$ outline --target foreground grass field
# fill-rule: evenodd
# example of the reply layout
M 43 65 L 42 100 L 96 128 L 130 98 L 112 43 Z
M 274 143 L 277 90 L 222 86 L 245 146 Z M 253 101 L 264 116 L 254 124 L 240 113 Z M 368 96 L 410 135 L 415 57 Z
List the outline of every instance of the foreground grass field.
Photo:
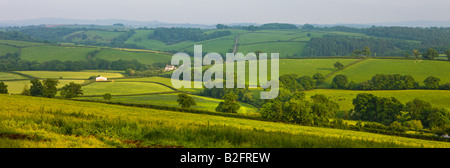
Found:
M 297 125 L 217 116 L 166 111 L 95 103 L 79 102 L 66 100 L 39 98 L 14 95 L 0 95 L 0 101 L 9 106 L 0 106 L 0 147 L 50 147 L 54 148 L 65 147 L 216 147 L 220 148 L 227 147 L 267 147 L 274 148 L 281 147 L 286 148 L 309 147 L 435 147 L 450 147 L 450 143 L 415 139 L 344 130 L 301 126 Z

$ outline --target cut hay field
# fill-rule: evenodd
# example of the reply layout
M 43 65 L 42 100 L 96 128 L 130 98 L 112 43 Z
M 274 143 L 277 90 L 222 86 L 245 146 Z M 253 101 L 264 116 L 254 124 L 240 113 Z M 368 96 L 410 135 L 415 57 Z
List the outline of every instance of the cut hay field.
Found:
M 112 96 L 111 101 L 116 102 L 134 103 L 139 104 L 150 104 L 155 105 L 172 106 L 181 107 L 177 102 L 177 98 L 178 94 L 174 93 L 172 94 L 160 94 L 150 95 L 128 96 Z M 194 98 L 197 105 L 190 108 L 212 111 L 215 111 L 215 109 L 218 105 L 218 104 L 224 100 L 218 99 L 205 97 L 193 95 L 190 96 Z M 239 103 L 241 106 L 237 113 L 244 114 L 257 113 L 257 109 L 251 105 L 244 103 Z M 103 97 L 84 97 L 80 99 L 99 100 L 103 100 Z
M 354 81 L 358 83 L 369 80 L 376 74 L 393 74 L 412 75 L 417 82 L 421 85 L 423 85 L 423 81 L 429 76 L 433 76 L 437 77 L 441 79 L 440 84 L 450 82 L 450 62 L 442 61 L 437 61 L 425 60 L 418 62 L 414 60 L 385 59 L 369 59 L 356 64 L 345 69 L 336 74 L 346 75 L 349 81 Z M 333 76 L 326 81 L 329 85 L 332 82 Z
M 55 78 L 60 79 L 58 78 L 62 77 L 62 79 L 82 79 L 87 80 L 89 77 L 94 76 L 98 76 L 98 75 L 109 78 L 120 78 L 125 77 L 120 73 L 115 72 L 111 72 L 105 71 L 107 72 L 95 71 L 76 71 L 78 72 L 70 71 L 16 71 L 18 72 L 27 75 L 42 79 L 47 78 Z
M 28 79 L 25 77 L 17 74 L 4 72 L 0 72 L 0 81 L 5 80 L 11 80 L 24 79 Z
M 9 106 L 0 106 L 0 133 L 4 136 L 0 136 L 0 147 L 29 148 L 44 147 L 51 148 L 86 147 L 141 147 L 174 146 L 192 148 L 203 148 L 207 147 L 224 148 L 252 147 L 267 148 L 302 148 L 373 147 L 450 147 L 450 143 L 415 139 L 346 130 L 302 126 L 291 124 L 287 124 L 200 114 L 177 112 L 103 104 L 99 103 L 81 102 L 66 100 L 29 97 L 14 95 L 0 95 L 0 102 L 7 104 Z
M 106 50 L 102 50 L 94 57 L 112 61 L 116 61 L 120 59 L 125 60 L 136 60 L 140 62 L 141 63 L 148 64 L 150 65 L 154 63 L 169 63 L 171 59 L 171 55 L 148 52 L 124 51 L 109 49 L 104 49 Z
M 153 83 L 135 82 L 96 82 L 83 87 L 82 88 L 83 92 L 85 96 L 91 96 L 96 95 L 101 96 L 107 93 L 109 93 L 112 95 L 121 95 L 144 94 L 152 93 L 167 92 L 173 92 L 174 90 L 162 85 Z
M 53 60 L 66 61 L 82 61 L 86 60 L 86 57 L 88 52 L 96 50 L 97 48 L 78 47 L 62 46 L 36 46 L 32 47 L 27 47 L 22 49 L 21 59 L 31 61 L 44 62 Z
M 359 93 L 368 93 L 376 95 L 374 96 L 387 97 L 394 97 L 400 101 L 401 103 L 405 104 L 415 98 L 421 99 L 431 103 L 433 107 L 444 108 L 450 110 L 450 90 L 392 90 L 370 91 L 362 91 L 346 90 L 324 89 L 316 89 L 309 91 L 305 92 L 308 98 L 309 97 L 316 94 L 323 94 L 327 96 L 330 100 L 334 101 L 339 104 L 340 110 L 344 111 L 348 111 L 353 108 L 352 101 Z

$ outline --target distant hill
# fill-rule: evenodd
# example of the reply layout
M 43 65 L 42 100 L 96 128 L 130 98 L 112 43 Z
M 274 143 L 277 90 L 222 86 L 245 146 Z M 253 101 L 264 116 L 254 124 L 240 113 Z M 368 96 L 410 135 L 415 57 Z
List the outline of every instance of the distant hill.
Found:
M 215 25 L 205 24 L 174 23 L 161 22 L 156 20 L 152 21 L 135 21 L 131 20 L 111 19 L 95 20 L 79 19 L 57 18 L 37 18 L 39 19 L 15 20 L 6 20 L 0 21 L 0 27 L 17 26 L 42 25 L 72 25 L 76 24 L 81 25 L 112 25 L 118 23 L 123 24 L 128 27 L 146 27 L 150 28 L 161 27 L 177 27 L 194 28 L 211 29 L 215 28 Z M 367 23 L 363 24 L 353 23 L 327 24 L 311 24 L 317 27 L 327 27 L 340 26 L 353 27 L 360 28 L 369 27 L 373 25 L 378 26 L 394 26 L 417 27 L 450 27 L 450 20 L 444 21 L 419 20 L 417 21 L 389 22 L 373 23 Z M 253 25 L 258 26 L 263 24 L 255 23 L 229 23 L 225 25 L 234 26 L 246 26 Z M 304 24 L 293 24 L 299 26 Z

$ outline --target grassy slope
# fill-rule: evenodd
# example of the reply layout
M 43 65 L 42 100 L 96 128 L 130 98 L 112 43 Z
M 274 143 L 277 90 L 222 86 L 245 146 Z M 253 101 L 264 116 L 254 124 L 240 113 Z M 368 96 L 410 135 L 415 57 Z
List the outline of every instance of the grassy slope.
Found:
M 414 60 L 407 60 L 385 59 L 370 59 L 354 65 L 339 72 L 338 74 L 342 74 L 347 76 L 350 81 L 361 82 L 369 80 L 376 74 L 395 74 L 412 75 L 419 84 L 423 85 L 423 80 L 430 76 L 435 76 L 441 79 L 441 83 L 445 83 L 450 82 L 450 62 L 440 61 L 432 61 L 428 60 L 417 62 Z M 333 76 L 327 80 L 327 83 L 331 83 Z
M 4 72 L 0 72 L 0 81 L 3 80 L 7 80 L 22 79 L 27 79 L 26 77 L 19 75 L 11 73 Z
M 46 45 L 45 43 L 28 42 L 24 41 L 7 40 L 0 40 L 0 44 L 8 44 L 10 45 L 22 47 L 27 46 L 31 46 Z
M 450 147 L 450 143 L 422 140 L 361 132 L 314 127 L 308 127 L 296 125 L 225 117 L 137 108 L 95 103 L 77 102 L 66 100 L 39 98 L 19 96 L 0 95 L 0 101 L 9 106 L 0 106 L 0 130 L 3 135 L 0 139 L 0 147 L 136 147 L 133 141 L 139 141 L 146 145 L 174 145 L 188 147 L 327 147 L 400 147 L 404 145 L 412 147 Z M 11 139 L 9 135 L 28 135 L 31 139 Z
M 102 50 L 94 57 L 113 61 L 121 59 L 126 60 L 133 60 L 135 59 L 141 63 L 148 64 L 152 64 L 158 62 L 170 62 L 171 58 L 171 56 L 170 55 L 154 53 L 150 52 L 135 52 L 116 50 Z
M 83 87 L 84 95 L 102 95 L 106 93 L 110 93 L 113 95 L 119 95 L 140 94 L 150 93 L 165 92 L 169 92 L 173 91 L 173 90 L 169 88 L 162 85 L 152 83 L 132 82 L 97 82 Z
M 11 46 L 0 44 L 0 56 L 2 56 L 8 53 L 18 53 L 18 48 Z
M 180 107 L 176 100 L 178 94 L 165 94 L 151 95 L 129 96 L 113 96 L 111 101 L 131 103 L 144 104 L 164 105 L 167 106 L 175 106 Z M 191 95 L 194 99 L 197 105 L 190 108 L 206 110 L 210 111 L 214 111 L 218 104 L 224 100 L 218 99 L 205 97 L 193 95 Z M 242 114 L 253 113 L 257 112 L 254 106 L 244 103 L 240 103 L 241 107 L 238 112 Z M 87 98 L 82 98 L 84 99 L 99 100 L 103 100 L 103 97 L 91 97 Z

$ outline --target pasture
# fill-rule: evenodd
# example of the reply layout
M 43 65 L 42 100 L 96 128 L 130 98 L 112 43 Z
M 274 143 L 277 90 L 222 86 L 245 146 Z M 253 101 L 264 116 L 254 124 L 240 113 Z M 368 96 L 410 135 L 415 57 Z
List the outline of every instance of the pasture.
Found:
M 423 61 L 410 60 L 396 59 L 369 59 L 351 66 L 339 72 L 338 74 L 347 75 L 349 82 L 354 81 L 358 83 L 369 80 L 376 74 L 393 74 L 412 75 L 417 82 L 421 85 L 423 85 L 423 81 L 429 76 L 433 76 L 437 77 L 441 79 L 440 84 L 450 82 L 450 62 L 442 61 L 423 60 Z M 334 75 L 325 82 L 331 84 Z
M 34 47 L 27 47 L 22 49 L 22 54 L 20 55 L 21 59 L 30 61 L 45 62 L 53 60 L 66 61 L 85 61 L 87 56 L 88 52 L 93 51 L 99 49 L 94 47 L 90 48 L 86 47 L 61 46 L 36 46 Z
M 140 62 L 140 63 L 149 64 L 149 65 L 155 63 L 169 63 L 171 59 L 171 55 L 155 53 L 150 52 L 132 51 L 123 51 L 119 50 L 105 49 L 106 50 L 102 50 L 94 57 L 112 61 L 116 61 L 120 59 L 125 60 L 136 60 Z

